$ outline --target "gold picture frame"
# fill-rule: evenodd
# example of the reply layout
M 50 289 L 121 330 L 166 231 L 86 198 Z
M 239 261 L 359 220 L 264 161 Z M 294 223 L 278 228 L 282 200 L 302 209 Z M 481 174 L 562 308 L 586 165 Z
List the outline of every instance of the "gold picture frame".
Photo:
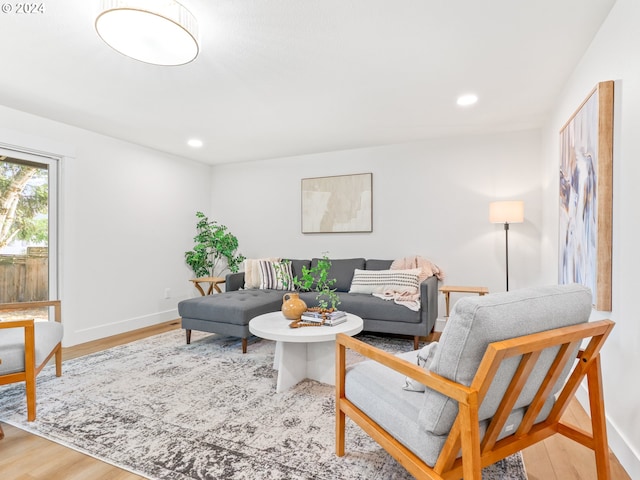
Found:
M 613 123 L 614 81 L 604 81 L 596 86 L 560 131 L 559 236 L 559 284 L 580 283 L 591 288 L 595 310 L 611 311 L 612 224 L 613 150 Z
M 323 177 L 307 178 L 301 180 L 301 213 L 302 233 L 308 234 L 317 233 L 353 233 L 372 232 L 372 174 L 367 172 L 362 174 L 355 174 Z

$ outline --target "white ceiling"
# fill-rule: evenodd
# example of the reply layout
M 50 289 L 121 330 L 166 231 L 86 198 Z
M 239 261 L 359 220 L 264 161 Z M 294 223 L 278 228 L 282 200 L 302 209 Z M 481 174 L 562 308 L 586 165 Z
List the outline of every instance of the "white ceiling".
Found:
M 288 156 L 412 141 L 436 136 L 491 132 L 540 126 L 569 75 L 616 0 L 181 0 L 198 19 L 202 51 L 193 63 L 177 67 L 158 67 L 129 59 L 102 43 L 92 26 L 100 4 L 98 0 L 41 0 L 46 10 L 40 14 L 0 13 L 0 104 L 210 164 Z M 456 107 L 456 96 L 473 91 L 481 98 L 474 107 Z M 190 137 L 202 138 L 205 146 L 194 150 L 185 144 Z

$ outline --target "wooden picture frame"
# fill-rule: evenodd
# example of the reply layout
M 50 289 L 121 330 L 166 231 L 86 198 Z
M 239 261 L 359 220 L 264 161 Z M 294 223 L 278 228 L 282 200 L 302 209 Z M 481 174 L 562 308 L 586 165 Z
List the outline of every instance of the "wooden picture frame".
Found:
M 301 179 L 301 201 L 302 233 L 343 233 L 372 232 L 372 173 L 357 174 L 310 178 Z
M 604 81 L 597 85 L 560 131 L 559 238 L 559 284 L 580 283 L 591 288 L 595 310 L 611 311 L 612 215 L 613 157 L 613 121 L 614 81 Z

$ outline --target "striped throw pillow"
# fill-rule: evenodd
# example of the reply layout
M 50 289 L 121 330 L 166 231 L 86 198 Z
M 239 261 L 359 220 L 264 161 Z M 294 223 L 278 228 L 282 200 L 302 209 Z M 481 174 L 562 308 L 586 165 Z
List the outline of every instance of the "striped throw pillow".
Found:
M 269 261 L 259 260 L 260 280 L 260 289 L 293 290 L 293 276 L 290 262 Z
M 420 269 L 397 270 L 365 270 L 355 269 L 349 293 L 363 293 L 367 294 L 380 293 L 387 291 L 391 291 L 401 293 L 417 293 L 419 286 L 418 278 L 421 271 Z

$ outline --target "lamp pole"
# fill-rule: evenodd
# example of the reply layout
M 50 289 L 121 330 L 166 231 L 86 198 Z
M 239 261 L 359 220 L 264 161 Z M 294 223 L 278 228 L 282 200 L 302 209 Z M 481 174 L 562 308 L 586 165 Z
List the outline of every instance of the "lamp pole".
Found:
M 505 221 L 504 225 L 505 235 L 505 259 L 506 281 L 506 290 L 508 293 L 509 289 L 509 276 L 508 255 L 508 239 L 509 223 Z
M 509 292 L 509 276 L 508 253 L 508 233 L 510 223 L 523 223 L 524 219 L 524 206 L 522 201 L 498 201 L 496 202 L 491 202 L 489 206 L 489 222 L 496 224 L 503 224 L 505 232 L 505 261 L 506 283 L 506 291 Z

